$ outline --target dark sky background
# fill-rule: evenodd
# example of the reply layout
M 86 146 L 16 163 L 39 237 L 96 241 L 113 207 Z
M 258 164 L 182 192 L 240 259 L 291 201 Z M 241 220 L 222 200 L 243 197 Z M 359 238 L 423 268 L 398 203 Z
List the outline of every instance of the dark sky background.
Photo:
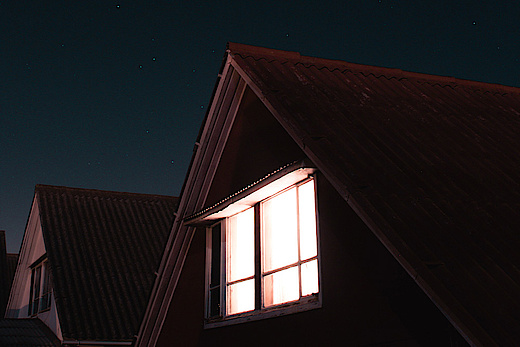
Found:
M 520 6 L 517 2 L 479 1 L 394 1 L 385 0 L 341 1 L 115 1 L 109 0 L 59 1 L 0 0 L 0 228 L 7 231 L 8 252 L 18 252 L 32 201 L 35 183 L 154 194 L 179 195 L 197 134 L 208 105 L 227 42 L 231 41 L 298 52 L 307 55 L 515 86 L 520 86 Z

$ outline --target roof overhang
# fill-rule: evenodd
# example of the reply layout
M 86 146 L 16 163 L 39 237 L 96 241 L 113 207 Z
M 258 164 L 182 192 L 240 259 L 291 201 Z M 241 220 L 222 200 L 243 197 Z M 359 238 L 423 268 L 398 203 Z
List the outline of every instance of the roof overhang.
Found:
M 306 179 L 316 172 L 316 168 L 312 167 L 304 161 L 300 161 L 282 167 L 243 189 L 233 194 L 214 205 L 198 212 L 184 219 L 185 224 L 191 226 L 202 226 L 214 223 L 215 221 L 241 212 L 253 206 L 257 203 L 297 183 Z

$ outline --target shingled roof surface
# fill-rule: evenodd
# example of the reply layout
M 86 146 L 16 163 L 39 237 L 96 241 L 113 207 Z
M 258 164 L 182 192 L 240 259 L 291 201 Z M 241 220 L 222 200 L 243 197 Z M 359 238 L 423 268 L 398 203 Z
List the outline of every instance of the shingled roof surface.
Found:
M 49 347 L 60 346 L 60 341 L 46 325 L 38 319 L 2 319 L 0 322 L 0 346 L 35 347 Z
M 478 345 L 519 345 L 520 339 L 520 89 L 516 88 L 402 71 L 302 56 L 297 53 L 233 44 L 228 45 L 233 65 L 289 133 L 361 217 L 458 329 L 467 340 Z
M 43 236 L 53 278 L 54 292 L 59 319 L 64 340 L 131 341 L 138 331 L 155 278 L 157 269 L 167 240 L 178 202 L 177 198 L 164 196 L 103 191 L 41 185 L 37 185 L 35 192 L 40 211 Z

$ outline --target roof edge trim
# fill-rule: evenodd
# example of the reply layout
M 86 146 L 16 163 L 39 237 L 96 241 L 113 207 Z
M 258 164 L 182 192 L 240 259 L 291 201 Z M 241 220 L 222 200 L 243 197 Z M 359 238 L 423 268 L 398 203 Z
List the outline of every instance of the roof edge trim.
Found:
M 245 209 L 249 207 L 251 202 L 260 201 L 271 195 L 266 193 L 265 189 L 275 182 L 282 180 L 283 189 L 304 179 L 316 171 L 315 165 L 310 165 L 306 160 L 301 161 L 296 161 L 281 167 L 233 194 L 225 198 L 219 202 L 192 215 L 185 218 L 184 221 L 188 226 L 193 226 L 206 223 L 226 216 L 230 212 L 226 212 L 231 206 L 239 203 Z M 250 201 L 245 201 L 245 198 L 252 195 L 256 196 Z

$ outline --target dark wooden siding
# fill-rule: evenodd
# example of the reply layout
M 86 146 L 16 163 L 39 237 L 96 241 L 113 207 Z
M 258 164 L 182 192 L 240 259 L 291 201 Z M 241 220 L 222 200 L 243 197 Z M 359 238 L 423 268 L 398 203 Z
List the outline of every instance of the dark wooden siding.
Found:
M 390 254 L 322 176 L 318 176 L 318 198 L 321 247 L 323 308 L 297 314 L 218 328 L 203 329 L 204 294 L 205 234 L 204 229 L 198 229 L 195 235 L 159 341 L 158 346 L 169 346 L 173 342 L 183 346 L 202 345 L 318 345 L 336 344 L 338 340 L 347 345 L 373 345 L 377 344 L 423 346 L 465 345 L 463 339 Z
M 520 150 L 520 89 L 490 84 L 302 56 L 294 52 L 285 52 L 230 43 L 229 50 L 236 68 L 240 69 L 279 121 L 334 186 L 393 253 L 423 289 L 466 336 L 468 340 L 481 345 L 520 345 L 520 233 Z
M 346 345 L 450 345 L 450 341 L 465 344 L 455 330 L 385 248 L 323 176 L 318 174 L 318 200 L 321 247 L 323 308 L 291 315 L 212 329 L 203 329 L 204 297 L 205 233 L 203 229 L 198 229 L 194 237 L 157 346 L 170 346 L 174 343 L 182 346 L 202 345 L 333 345 L 340 341 Z M 209 194 L 207 206 L 218 201 L 286 163 L 303 158 L 301 152 L 258 100 L 247 94 L 243 106 L 239 113 Z

